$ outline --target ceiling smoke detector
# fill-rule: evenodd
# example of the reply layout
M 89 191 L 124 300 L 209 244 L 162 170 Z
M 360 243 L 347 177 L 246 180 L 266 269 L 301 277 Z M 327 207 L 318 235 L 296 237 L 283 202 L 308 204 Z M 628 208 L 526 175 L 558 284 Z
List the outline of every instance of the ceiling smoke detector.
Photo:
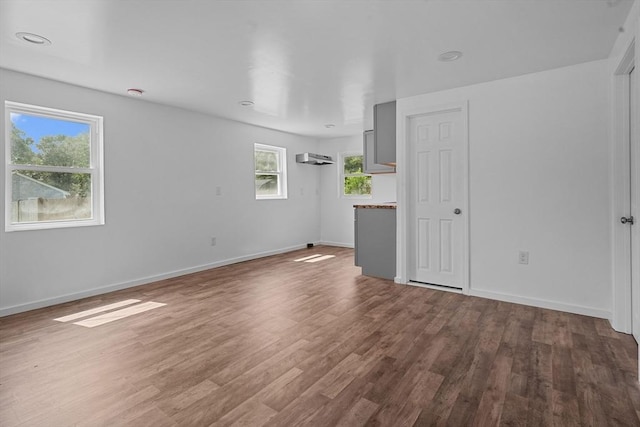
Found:
M 463 54 L 459 51 L 450 51 L 442 53 L 438 56 L 438 60 L 444 62 L 449 62 L 457 60 L 461 58 Z
M 27 42 L 31 44 L 42 45 L 51 45 L 51 41 L 44 37 L 33 33 L 25 32 L 19 32 L 14 35 L 21 40 Z
M 135 88 L 129 88 L 128 90 L 127 88 L 127 93 L 132 96 L 139 97 L 141 97 L 144 92 L 143 90 Z

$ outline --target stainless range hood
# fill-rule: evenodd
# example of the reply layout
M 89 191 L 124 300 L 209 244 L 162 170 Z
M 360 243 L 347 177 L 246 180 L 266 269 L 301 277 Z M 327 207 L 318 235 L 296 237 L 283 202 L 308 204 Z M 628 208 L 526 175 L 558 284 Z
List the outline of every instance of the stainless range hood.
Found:
M 334 162 L 331 156 L 324 155 L 311 153 L 296 154 L 296 163 L 303 163 L 316 165 L 333 164 Z

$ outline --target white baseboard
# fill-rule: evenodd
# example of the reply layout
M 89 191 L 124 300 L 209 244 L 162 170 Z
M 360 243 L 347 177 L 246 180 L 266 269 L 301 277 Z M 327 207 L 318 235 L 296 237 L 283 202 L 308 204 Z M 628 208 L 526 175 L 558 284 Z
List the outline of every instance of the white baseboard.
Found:
M 549 309 L 584 315 L 611 320 L 611 313 L 605 310 L 589 307 L 568 304 L 552 301 L 537 299 L 490 291 L 475 289 L 471 288 L 468 295 L 490 299 L 520 304 L 541 308 Z M 441 287 L 412 282 L 404 282 L 401 277 L 396 277 L 394 282 L 398 284 L 410 285 L 432 289 L 457 293 L 463 293 L 455 289 L 449 289 Z
M 129 288 L 214 268 L 293 251 L 306 248 L 306 244 L 299 245 L 222 260 L 211 263 L 173 271 L 96 288 L 13 306 L 0 308 L 0 317 L 6 316 L 58 304 Z M 568 304 L 489 291 L 471 288 L 468 295 L 508 302 L 584 315 L 611 320 L 612 315 L 609 311 L 595 308 Z M 314 244 L 342 247 L 353 248 L 353 245 L 336 242 L 321 241 Z M 396 276 L 395 283 L 401 283 L 400 278 Z M 444 289 L 435 287 L 434 289 L 442 290 Z
M 321 241 L 317 244 L 322 245 L 333 246 L 337 247 L 354 248 L 354 244 L 352 243 L 345 243 L 326 241 Z
M 425 283 L 415 282 L 410 281 L 404 284 L 406 285 L 420 287 L 435 290 L 454 293 L 459 294 L 463 294 L 462 289 L 448 287 L 446 286 L 441 286 L 433 285 Z
M 546 300 L 537 299 L 490 291 L 474 289 L 472 287 L 468 295 L 502 301 L 520 304 L 542 308 L 555 310 L 584 315 L 593 317 L 606 319 L 610 321 L 611 317 L 611 312 L 597 308 L 581 306 Z
M 196 266 L 132 280 L 91 289 L 83 291 L 40 300 L 28 303 L 7 307 L 0 308 L 0 317 L 6 316 L 32 310 L 98 295 L 129 288 L 154 282 L 219 267 L 269 256 L 306 248 L 306 244 L 304 244 L 268 251 L 217 261 L 213 263 Z

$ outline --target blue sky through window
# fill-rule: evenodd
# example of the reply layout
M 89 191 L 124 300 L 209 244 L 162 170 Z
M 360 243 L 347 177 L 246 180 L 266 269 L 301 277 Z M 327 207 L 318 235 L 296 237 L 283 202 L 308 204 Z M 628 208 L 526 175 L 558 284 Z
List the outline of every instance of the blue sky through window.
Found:
M 90 128 L 89 124 L 51 118 L 22 114 L 11 113 L 11 121 L 17 128 L 25 132 L 26 136 L 32 138 L 36 145 L 43 136 L 51 136 L 64 135 L 73 137 L 83 133 L 89 132 Z

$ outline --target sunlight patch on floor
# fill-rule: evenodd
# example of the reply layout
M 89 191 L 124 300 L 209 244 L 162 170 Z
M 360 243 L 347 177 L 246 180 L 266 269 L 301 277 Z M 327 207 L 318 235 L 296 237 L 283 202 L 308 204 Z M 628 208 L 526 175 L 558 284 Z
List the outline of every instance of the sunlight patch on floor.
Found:
M 330 259 L 335 257 L 335 255 L 329 255 L 315 254 L 313 255 L 312 255 L 297 259 L 294 260 L 294 262 L 302 262 L 313 263 Z
M 66 316 L 54 319 L 56 321 L 63 322 L 67 322 L 100 313 L 136 303 L 140 302 L 141 300 L 133 299 L 126 300 L 111 304 L 80 312 Z
M 295 261 L 293 262 L 300 262 L 305 261 L 318 257 L 323 256 L 320 254 L 314 254 L 309 256 L 293 260 Z
M 62 317 L 53 320 L 63 322 L 68 322 L 79 319 L 87 318 L 73 323 L 73 324 L 90 328 L 98 326 L 128 317 L 140 313 L 164 306 L 167 304 L 155 302 L 146 302 L 140 303 L 141 300 L 133 299 L 126 300 L 88 310 Z M 110 311 L 121 307 L 126 307 L 118 310 Z M 88 317 L 99 313 L 103 313 L 93 317 Z

